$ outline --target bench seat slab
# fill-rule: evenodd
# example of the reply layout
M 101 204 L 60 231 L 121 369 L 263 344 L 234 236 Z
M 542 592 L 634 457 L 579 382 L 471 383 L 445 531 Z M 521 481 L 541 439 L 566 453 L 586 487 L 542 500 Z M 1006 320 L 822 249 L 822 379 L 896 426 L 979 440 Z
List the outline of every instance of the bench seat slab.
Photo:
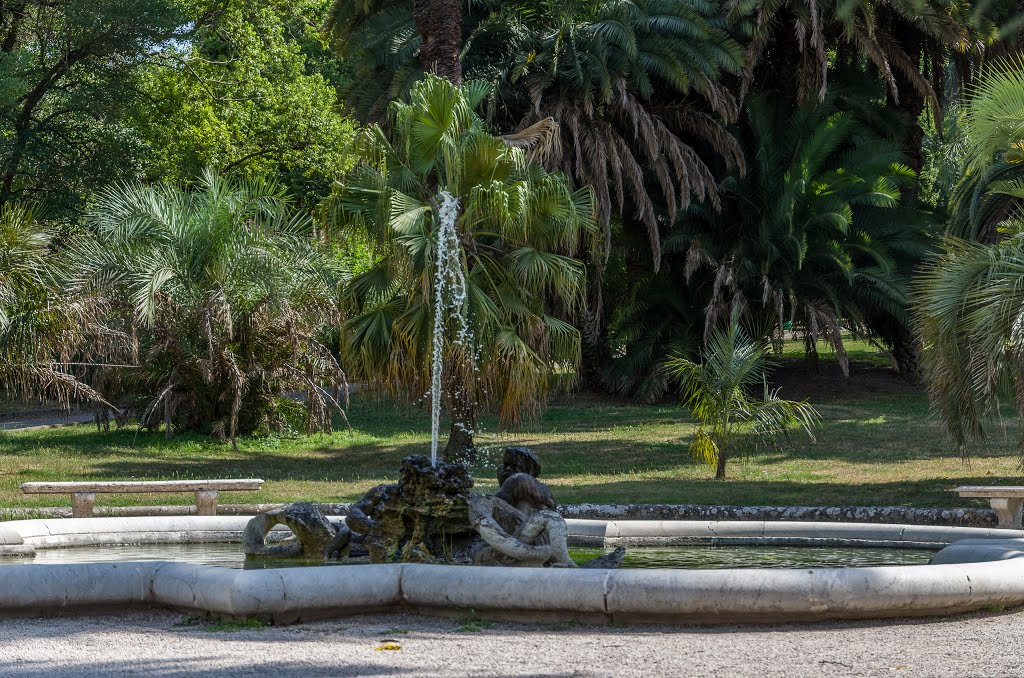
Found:
M 1024 486 L 962 486 L 955 489 L 960 496 L 967 497 L 1009 497 L 1024 498 Z
M 260 490 L 264 482 L 262 479 L 216 479 L 211 480 L 143 481 L 58 482 L 25 482 L 20 487 L 25 494 L 64 494 L 78 492 L 109 493 L 145 493 L 203 491 L 217 490 L 222 491 L 251 491 Z

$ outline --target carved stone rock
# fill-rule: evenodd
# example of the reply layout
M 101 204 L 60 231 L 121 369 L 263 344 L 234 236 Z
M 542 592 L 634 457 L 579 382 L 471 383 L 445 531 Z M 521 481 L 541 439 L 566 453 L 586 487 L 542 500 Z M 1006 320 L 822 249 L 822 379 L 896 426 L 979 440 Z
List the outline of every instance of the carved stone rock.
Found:
M 503 453 L 503 460 L 497 471 L 497 478 L 499 485 L 503 484 L 508 477 L 516 473 L 526 473 L 536 478 L 540 477 L 541 467 L 539 460 L 533 451 L 525 447 L 506 447 Z
M 465 465 L 442 462 L 433 467 L 426 456 L 412 455 L 402 460 L 399 483 L 376 486 L 353 506 L 347 519 L 348 528 L 360 535 L 373 563 L 398 562 L 468 562 L 474 536 L 470 525 L 468 504 L 473 484 Z
M 303 501 L 260 514 L 249 521 L 243 533 L 243 549 L 246 555 L 252 557 L 283 557 L 290 558 L 323 559 L 328 546 L 336 537 L 337 529 L 315 505 Z M 278 524 L 286 525 L 293 533 L 294 537 L 276 544 L 266 544 L 266 535 Z

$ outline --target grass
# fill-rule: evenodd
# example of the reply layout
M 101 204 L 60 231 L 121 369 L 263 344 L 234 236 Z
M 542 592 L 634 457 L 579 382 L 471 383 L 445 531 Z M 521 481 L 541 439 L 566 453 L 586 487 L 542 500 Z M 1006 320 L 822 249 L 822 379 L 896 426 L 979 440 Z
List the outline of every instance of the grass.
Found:
M 271 624 L 265 620 L 253 618 L 243 619 L 234 619 L 215 616 L 200 616 L 188 615 L 179 621 L 175 626 L 185 628 L 194 628 L 207 632 L 237 632 L 268 628 Z
M 478 633 L 491 628 L 494 624 L 493 622 L 471 614 L 456 619 L 457 624 L 456 631 L 466 633 Z
M 692 461 L 686 451 L 694 425 L 682 409 L 672 404 L 644 406 L 581 395 L 551 404 L 540 420 L 518 431 L 495 433 L 495 422 L 485 420 L 480 441 L 487 447 L 473 470 L 480 490 L 494 490 L 494 471 L 503 446 L 517 444 L 534 448 L 543 463 L 543 477 L 562 503 L 688 503 L 745 505 L 895 505 L 922 507 L 986 506 L 985 500 L 961 499 L 951 489 L 960 484 L 1020 484 L 1016 448 L 1019 426 L 1009 424 L 972 450 L 969 464 L 963 461 L 932 416 L 925 395 L 865 361 L 849 380 L 801 373 L 799 365 L 778 374 L 784 397 L 811 399 L 824 419 L 815 442 L 795 437 L 780 447 L 730 461 L 726 482 L 713 481 L 711 470 Z M 88 425 L 0 435 L 0 518 L 4 507 L 36 507 L 70 503 L 69 497 L 58 495 L 22 495 L 17 485 L 26 481 L 261 477 L 267 481 L 262 491 L 221 495 L 224 503 L 307 501 L 341 502 L 355 500 L 377 483 L 394 482 L 400 458 L 429 449 L 429 414 L 411 406 L 365 399 L 354 402 L 348 416 L 356 429 L 327 435 L 241 439 L 238 451 L 205 436 L 185 435 L 168 442 L 159 434 L 126 430 L 98 433 Z M 128 495 L 101 495 L 100 505 L 192 503 L 188 494 Z

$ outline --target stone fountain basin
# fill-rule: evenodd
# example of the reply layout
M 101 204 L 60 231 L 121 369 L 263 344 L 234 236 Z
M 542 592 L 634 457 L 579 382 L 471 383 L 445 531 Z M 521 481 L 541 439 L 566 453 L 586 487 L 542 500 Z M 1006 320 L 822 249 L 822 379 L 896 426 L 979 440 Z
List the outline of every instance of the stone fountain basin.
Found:
M 55 565 L 0 565 L 0 615 L 35 615 L 124 609 L 130 606 L 169 607 L 232 617 L 260 617 L 282 623 L 372 611 L 407 610 L 446 615 L 475 614 L 489 617 L 540 621 L 704 623 L 768 622 L 940 615 L 1024 604 L 1024 531 L 954 527 L 842 523 L 735 521 L 622 521 L 568 520 L 575 544 L 598 545 L 762 544 L 939 547 L 960 542 L 941 551 L 931 565 L 848 568 L 679 570 L 667 569 L 580 570 L 399 564 L 247 570 L 160 561 Z M 131 543 L 184 543 L 238 541 L 248 518 L 226 516 L 33 520 L 0 523 L 0 553 L 17 554 L 38 548 Z

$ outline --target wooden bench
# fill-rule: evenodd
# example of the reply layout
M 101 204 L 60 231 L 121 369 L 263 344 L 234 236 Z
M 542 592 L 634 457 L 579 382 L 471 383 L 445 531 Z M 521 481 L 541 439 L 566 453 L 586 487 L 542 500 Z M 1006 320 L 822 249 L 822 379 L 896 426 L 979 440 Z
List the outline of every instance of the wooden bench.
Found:
M 998 528 L 1015 528 L 1020 529 L 1022 525 L 1022 507 L 1024 507 L 1024 486 L 963 486 L 955 488 L 961 497 L 984 497 L 990 499 L 990 504 L 997 514 Z
M 253 491 L 261 489 L 264 480 L 259 479 L 219 479 L 213 480 L 77 482 L 25 482 L 20 487 L 25 494 L 72 494 L 73 517 L 92 517 L 96 493 L 141 493 L 194 492 L 198 515 L 216 515 L 220 491 Z

